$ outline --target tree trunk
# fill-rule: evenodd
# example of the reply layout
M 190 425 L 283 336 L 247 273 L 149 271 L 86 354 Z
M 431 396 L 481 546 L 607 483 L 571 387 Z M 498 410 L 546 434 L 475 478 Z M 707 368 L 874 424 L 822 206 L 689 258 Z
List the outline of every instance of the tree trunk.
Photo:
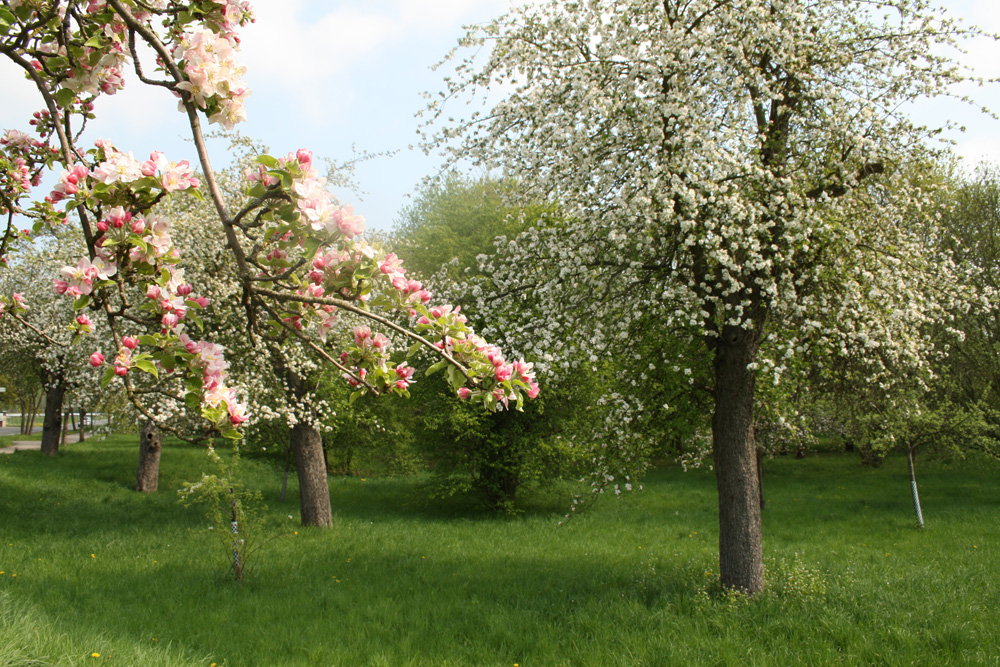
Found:
M 301 519 L 302 525 L 328 527 L 332 524 L 332 514 L 327 473 L 323 450 L 321 434 L 314 425 L 299 422 L 290 431 L 290 443 L 296 463 L 299 484 Z
M 915 447 L 907 447 L 907 453 L 908 465 L 911 484 L 912 499 L 918 527 L 924 529 L 924 523 L 918 491 L 917 483 L 915 475 L 915 465 L 914 463 Z
M 140 453 L 137 472 L 136 492 L 151 493 L 157 491 L 158 485 L 158 478 L 163 435 L 152 420 L 148 420 L 140 431 Z
M 62 429 L 62 405 L 66 387 L 61 376 L 52 376 L 46 390 L 46 401 L 41 446 L 41 452 L 52 457 L 58 453 Z
M 41 394 L 36 392 L 25 393 L 20 399 L 21 411 L 21 421 L 20 434 L 27 436 L 33 435 L 34 423 L 41 400 Z
M 756 455 L 756 461 L 757 465 L 756 470 L 758 490 L 759 500 L 759 508 L 762 513 L 765 509 L 765 501 L 763 487 L 763 469 L 764 453 L 758 449 Z
M 713 417 L 713 450 L 719 497 L 719 556 L 721 580 L 724 587 L 750 594 L 758 592 L 763 586 L 762 537 L 757 463 L 753 429 L 755 373 L 747 367 L 756 360 L 759 333 L 727 325 L 715 347 L 715 411 Z
M 85 442 L 85 418 L 87 413 L 85 408 L 81 408 L 79 414 L 79 442 Z

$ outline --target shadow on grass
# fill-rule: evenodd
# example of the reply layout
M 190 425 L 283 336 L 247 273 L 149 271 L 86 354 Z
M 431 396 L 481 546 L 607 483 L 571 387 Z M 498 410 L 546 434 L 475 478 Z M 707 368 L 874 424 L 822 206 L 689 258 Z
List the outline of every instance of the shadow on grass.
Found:
M 389 664 L 408 664 L 419 657 L 423 664 L 483 664 L 483 656 L 510 656 L 495 663 L 513 664 L 528 655 L 578 656 L 589 645 L 604 652 L 616 644 L 628 645 L 628 623 L 655 610 L 689 608 L 701 589 L 696 567 L 622 559 L 609 553 L 581 559 L 579 555 L 553 552 L 467 554 L 418 556 L 401 543 L 395 550 L 382 543 L 366 552 L 358 542 L 339 548 L 335 539 L 316 540 L 296 554 L 280 553 L 262 563 L 256 575 L 241 586 L 222 579 L 221 570 L 206 561 L 167 562 L 159 567 L 96 570 L 73 577 L 44 576 L 32 581 L 31 601 L 53 619 L 72 614 L 74 636 L 93 636 L 129 645 L 153 637 L 190 656 L 210 656 L 213 661 L 230 665 L 329 664 L 372 664 L 372 654 L 385 651 Z

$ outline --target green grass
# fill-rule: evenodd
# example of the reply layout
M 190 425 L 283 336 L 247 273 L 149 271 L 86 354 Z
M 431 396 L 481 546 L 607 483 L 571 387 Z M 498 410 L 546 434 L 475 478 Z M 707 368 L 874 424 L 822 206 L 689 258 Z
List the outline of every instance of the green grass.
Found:
M 325 531 L 297 527 L 297 491 L 292 480 L 287 502 L 279 503 L 280 471 L 260 461 L 243 461 L 249 483 L 264 492 L 270 541 L 242 586 L 226 579 L 224 555 L 207 527 L 203 509 L 178 505 L 176 489 L 198 478 L 207 461 L 200 450 L 180 445 L 164 449 L 159 493 L 144 497 L 132 491 L 138 447 L 128 437 L 71 446 L 53 460 L 31 451 L 0 458 L 0 667 L 28 665 L 452 665 L 538 666 L 581 665 L 991 665 L 1000 663 L 1000 580 L 997 576 L 999 535 L 997 465 L 986 463 L 918 463 L 927 529 L 915 529 L 904 460 L 891 457 L 880 470 L 863 469 L 854 458 L 828 455 L 766 462 L 764 535 L 769 589 L 751 601 L 718 594 L 715 482 L 710 472 L 662 469 L 650 476 L 643 491 L 618 500 L 607 498 L 560 527 L 568 501 L 563 491 L 534 496 L 517 519 L 499 519 L 478 513 L 460 499 L 431 503 L 419 499 L 419 479 L 336 478 L 330 482 L 336 525 Z

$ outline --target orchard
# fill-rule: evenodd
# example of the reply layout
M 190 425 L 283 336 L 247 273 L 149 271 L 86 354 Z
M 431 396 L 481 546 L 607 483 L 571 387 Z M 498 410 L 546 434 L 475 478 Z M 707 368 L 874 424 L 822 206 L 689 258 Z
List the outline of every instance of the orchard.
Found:
M 960 67 L 946 54 L 995 37 L 916 0 L 544 1 L 521 4 L 500 18 L 472 27 L 444 63 L 456 69 L 422 111 L 422 146 L 445 154 L 444 176 L 425 184 L 393 233 L 371 234 L 363 215 L 331 194 L 339 175 L 305 147 L 274 152 L 233 133 L 254 112 L 241 55 L 241 32 L 255 17 L 247 0 L 4 0 L 0 6 L 0 53 L 34 86 L 38 109 L 0 139 L 0 380 L 38 377 L 19 393 L 45 393 L 41 465 L 59 452 L 65 400 L 116 416 L 143 438 L 137 491 L 156 491 L 161 430 L 180 452 L 203 446 L 220 470 L 182 488 L 184 498 L 211 494 L 237 579 L 251 551 L 240 535 L 254 499 L 232 464 L 243 450 L 274 464 L 273 441 L 282 442 L 286 477 L 276 506 L 283 507 L 291 461 L 297 469 L 300 522 L 364 550 L 363 531 L 387 553 L 409 540 L 436 549 L 428 535 L 387 538 L 366 514 L 363 469 L 351 467 L 356 448 L 385 452 L 383 493 L 392 498 L 396 474 L 422 480 L 414 493 L 447 505 L 477 491 L 493 511 L 521 516 L 522 488 L 558 489 L 561 536 L 599 524 L 600 546 L 566 545 L 575 573 L 616 541 L 638 551 L 607 513 L 648 502 L 623 524 L 694 541 L 699 533 L 640 497 L 648 479 L 665 498 L 686 484 L 669 466 L 711 467 L 711 565 L 695 567 L 719 587 L 674 593 L 662 575 L 665 559 L 702 557 L 660 537 L 643 573 L 614 569 L 616 603 L 697 605 L 827 592 L 799 569 L 767 564 L 763 480 L 765 461 L 810 450 L 858 449 L 871 467 L 904 452 L 919 526 L 924 527 L 915 474 L 918 448 L 948 461 L 980 456 L 989 470 L 1000 450 L 1000 398 L 995 377 L 997 170 L 962 174 L 936 128 L 915 123 L 904 110 L 937 97 L 960 98 L 968 86 L 996 83 Z M 146 86 L 171 92 L 198 157 L 186 161 L 157 150 L 138 157 L 113 138 L 82 142 L 102 98 Z M 560 580 L 551 554 L 530 545 L 540 567 L 508 589 Z M 337 518 L 328 474 L 339 470 L 355 495 L 342 503 L 356 514 Z M 789 501 L 794 476 L 788 460 L 778 462 L 778 497 Z M 230 155 L 210 155 L 207 134 L 229 132 Z M 808 521 L 778 505 L 776 512 L 802 533 Z M 514 550 L 482 567 L 500 577 Z M 484 172 L 478 180 L 458 175 L 470 162 Z M 512 544 L 519 539 L 513 522 L 499 529 Z M 412 397 L 404 408 L 375 398 Z M 393 580 L 389 564 L 369 579 Z M 613 511 L 598 500 L 625 495 Z M 790 539 L 777 518 L 775 543 Z M 844 474 L 831 463 L 822 475 Z

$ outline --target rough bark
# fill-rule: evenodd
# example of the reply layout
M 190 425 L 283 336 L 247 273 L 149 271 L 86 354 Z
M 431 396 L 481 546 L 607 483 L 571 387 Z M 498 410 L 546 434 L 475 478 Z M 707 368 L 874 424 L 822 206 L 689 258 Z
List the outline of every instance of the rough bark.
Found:
M 152 420 L 148 420 L 140 431 L 140 450 L 137 474 L 136 491 L 146 493 L 156 492 L 158 487 L 158 479 L 163 437 L 161 432 Z
M 332 523 L 332 514 L 327 473 L 320 431 L 313 425 L 300 422 L 290 430 L 290 443 L 295 459 L 299 484 L 301 520 L 303 526 L 329 527 Z
M 66 390 L 66 386 L 61 376 L 57 375 L 51 377 L 46 389 L 46 401 L 41 444 L 41 452 L 52 457 L 58 453 L 62 430 L 63 419 L 62 414 L 62 405 Z
M 765 500 L 763 488 L 763 471 L 764 453 L 759 449 L 757 450 L 756 459 L 757 467 L 756 469 L 760 511 L 763 512 L 765 509 Z M 755 432 L 754 437 L 757 436 Z
M 87 413 L 85 409 L 81 408 L 79 414 L 79 442 L 85 442 L 85 429 L 86 415 Z
M 720 548 L 719 552 L 721 583 L 727 588 L 753 595 L 763 587 L 762 540 L 758 470 L 753 428 L 755 373 L 747 367 L 755 360 L 758 342 L 755 332 L 735 327 L 725 327 L 715 347 L 715 411 L 713 417 L 713 451 L 719 498 Z
M 332 523 L 332 513 L 330 499 L 326 455 L 323 447 L 321 433 L 315 425 L 301 421 L 290 430 L 290 448 L 295 459 L 299 486 L 301 522 L 303 526 L 329 527 Z M 272 348 L 269 352 L 276 371 L 283 376 L 290 392 L 298 399 L 306 397 L 315 387 L 307 380 L 290 368 L 279 351 Z

